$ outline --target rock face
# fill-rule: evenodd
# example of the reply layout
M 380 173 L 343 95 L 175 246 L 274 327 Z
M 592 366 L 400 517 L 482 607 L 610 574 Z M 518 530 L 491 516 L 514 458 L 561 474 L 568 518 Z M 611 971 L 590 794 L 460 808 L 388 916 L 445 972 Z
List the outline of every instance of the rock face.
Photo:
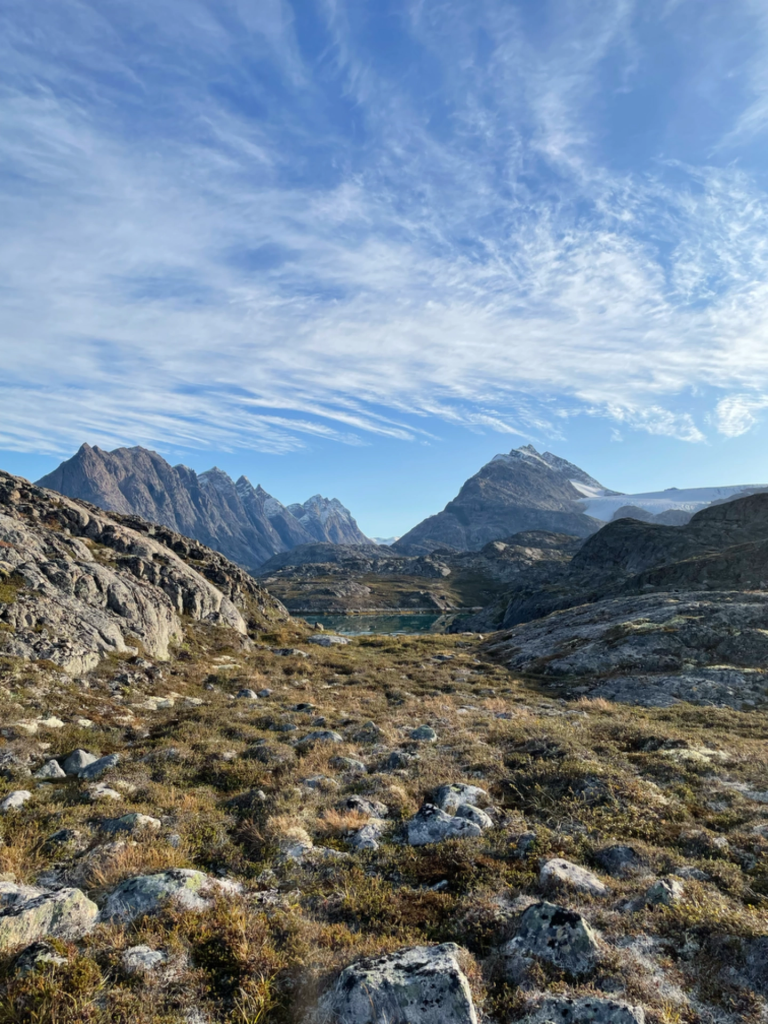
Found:
M 22 479 L 0 472 L 0 627 L 0 648 L 3 654 L 33 660 L 47 659 L 74 673 L 90 670 L 107 654 L 127 652 L 137 640 L 152 657 L 166 659 L 170 643 L 182 636 L 180 615 L 233 628 L 244 636 L 247 632 L 246 619 L 265 622 L 284 620 L 288 613 L 249 576 L 221 556 L 181 536 L 133 517 L 110 515 L 91 506 L 33 486 Z
M 768 594 L 756 592 L 718 591 L 649 594 L 605 599 L 566 610 L 495 635 L 487 647 L 513 670 L 575 685 L 590 696 L 652 706 L 668 706 L 683 701 L 741 708 L 748 701 L 761 705 L 768 697 L 768 639 Z
M 53 892 L 22 886 L 10 886 L 6 883 L 0 893 L 0 951 L 39 941 L 46 935 L 66 940 L 74 940 L 80 938 L 94 928 L 98 917 L 98 907 L 78 889 L 63 889 Z
M 393 551 L 409 554 L 426 554 L 443 545 L 463 550 L 478 550 L 489 542 L 523 531 L 539 530 L 586 537 L 600 528 L 601 522 L 584 514 L 579 503 L 586 495 L 613 494 L 576 466 L 550 453 L 540 454 L 529 445 L 496 457 L 465 483 L 457 496 L 443 511 L 423 521 L 392 545 Z
M 323 1002 L 322 1010 L 345 1024 L 461 1024 L 477 1024 L 477 1016 L 468 982 L 459 964 L 460 948 L 451 942 L 437 947 L 414 947 L 373 959 L 364 959 L 347 967 Z
M 224 472 L 215 468 L 199 475 L 183 465 L 173 467 L 157 454 L 140 447 L 117 449 L 111 453 L 84 444 L 75 455 L 39 481 L 38 485 L 118 513 L 136 515 L 197 540 L 248 569 L 255 569 L 274 554 L 314 540 L 334 540 L 345 535 L 345 527 L 351 543 L 367 543 L 348 510 L 335 499 L 314 498 L 299 508 L 312 529 L 307 529 L 295 515 L 258 485 L 255 489 L 244 475 L 235 482 Z M 323 522 L 328 523 L 328 532 L 324 532 Z

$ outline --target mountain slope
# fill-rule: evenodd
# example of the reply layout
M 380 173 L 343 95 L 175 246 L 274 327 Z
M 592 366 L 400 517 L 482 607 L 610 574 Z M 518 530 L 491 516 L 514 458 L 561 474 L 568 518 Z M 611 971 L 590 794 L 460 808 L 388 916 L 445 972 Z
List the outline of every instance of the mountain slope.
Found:
M 318 494 L 312 497 L 302 504 L 294 504 L 288 507 L 288 511 L 300 522 L 301 526 L 317 540 L 321 542 L 325 541 L 337 544 L 352 545 L 359 544 L 368 545 L 372 541 L 364 535 L 349 511 L 338 499 L 328 499 Z
M 122 448 L 109 452 L 84 444 L 76 454 L 38 482 L 38 486 L 55 490 L 70 497 L 87 501 L 107 510 L 137 515 L 196 539 L 250 570 L 255 570 L 274 554 L 317 541 L 367 543 L 348 510 L 336 499 L 314 498 L 298 507 L 307 526 L 260 486 L 254 488 L 244 475 L 235 482 L 223 471 L 215 467 L 199 475 L 183 465 L 172 466 L 158 454 L 140 447 Z
M 582 470 L 550 453 L 539 454 L 532 446 L 526 446 L 506 454 L 497 456 L 464 484 L 456 498 L 442 512 L 423 521 L 393 545 L 394 549 L 409 554 L 427 553 L 443 544 L 462 550 L 478 550 L 490 541 L 531 530 L 542 530 L 585 537 L 600 528 L 600 522 L 584 514 L 580 503 L 586 495 L 613 494 Z

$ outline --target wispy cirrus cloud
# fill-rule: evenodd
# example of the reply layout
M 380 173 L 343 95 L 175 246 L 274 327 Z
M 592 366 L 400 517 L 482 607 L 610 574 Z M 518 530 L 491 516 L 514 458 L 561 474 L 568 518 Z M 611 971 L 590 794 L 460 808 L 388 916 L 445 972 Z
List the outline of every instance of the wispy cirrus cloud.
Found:
M 701 442 L 705 426 L 685 404 L 692 388 L 715 388 L 716 428 L 731 437 L 755 420 L 744 389 L 768 387 L 768 196 L 756 171 L 695 160 L 694 146 L 672 158 L 652 135 L 641 152 L 607 144 L 626 102 L 643 90 L 655 43 L 642 28 L 648 5 L 567 0 L 542 19 L 539 5 L 492 0 L 366 4 L 327 0 L 294 8 L 287 0 L 155 1 L 103 6 L 87 0 L 40 0 L 37 11 L 13 2 L 3 14 L 0 55 L 7 73 L 0 97 L 0 259 L 3 365 L 0 447 L 65 452 L 81 441 L 293 451 L 320 437 L 355 446 L 379 435 L 408 441 L 431 436 L 442 420 L 506 434 L 559 436 L 563 421 L 552 409 L 601 414 L 626 427 Z M 746 0 L 732 14 L 737 32 L 759 17 Z M 731 130 L 749 108 L 733 104 Z M 681 3 L 679 17 L 696 18 L 695 5 Z

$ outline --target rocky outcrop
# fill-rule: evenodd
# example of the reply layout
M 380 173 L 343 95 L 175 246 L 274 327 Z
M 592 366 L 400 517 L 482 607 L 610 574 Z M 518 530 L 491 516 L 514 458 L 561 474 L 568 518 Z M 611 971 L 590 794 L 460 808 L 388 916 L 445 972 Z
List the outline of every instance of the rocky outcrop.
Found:
M 7 656 L 50 661 L 73 673 L 92 669 L 107 653 L 124 653 L 140 645 L 146 653 L 161 660 L 168 657 L 170 644 L 182 636 L 181 616 L 226 626 L 245 636 L 249 622 L 284 620 L 288 614 L 251 577 L 221 556 L 169 530 L 153 526 L 134 516 L 109 515 L 94 507 L 30 485 L 26 480 L 0 472 L 0 651 Z
M 460 948 L 452 943 L 433 947 L 414 947 L 376 958 L 363 959 L 347 967 L 323 1001 L 320 1013 L 347 1024 L 476 1024 L 478 1018 L 468 980 L 459 963 Z
M 157 913 L 167 902 L 187 910 L 202 911 L 209 907 L 216 895 L 235 894 L 241 892 L 241 887 L 231 882 L 211 878 L 202 872 L 188 869 L 173 869 L 161 873 L 130 878 L 121 883 L 108 897 L 102 913 L 102 920 L 127 923 L 147 914 Z
M 496 457 L 465 483 L 457 496 L 439 513 L 426 519 L 393 544 L 393 551 L 409 554 L 426 554 L 443 544 L 461 550 L 478 550 L 491 541 L 524 531 L 546 531 L 585 537 L 599 529 L 601 522 L 584 514 L 580 504 L 586 494 L 612 494 L 576 466 L 549 453 L 540 454 L 530 445 Z
M 259 485 L 254 487 L 244 475 L 235 481 L 217 467 L 199 475 L 184 465 L 172 466 L 158 454 L 140 447 L 120 448 L 110 452 L 84 444 L 75 455 L 39 481 L 38 485 L 115 512 L 137 516 L 195 539 L 248 569 L 254 570 L 273 555 L 316 540 L 352 543 L 368 543 L 349 512 L 337 499 L 323 499 L 317 496 L 298 508 L 307 526 Z

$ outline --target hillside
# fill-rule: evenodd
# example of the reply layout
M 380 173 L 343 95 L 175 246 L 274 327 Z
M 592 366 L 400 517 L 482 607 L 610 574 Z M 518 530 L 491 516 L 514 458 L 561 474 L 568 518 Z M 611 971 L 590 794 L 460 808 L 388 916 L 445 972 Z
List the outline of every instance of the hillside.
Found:
M 0 1024 L 451 1024 L 596 1024 L 757 1024 L 765 1019 L 768 867 L 763 669 L 745 670 L 764 632 L 765 594 L 662 595 L 624 598 L 622 630 L 608 629 L 593 605 L 532 624 L 526 636 L 452 636 L 341 638 L 309 632 L 236 565 L 169 529 L 66 498 L 1 473 L 0 485 Z M 536 554 L 571 558 L 573 545 L 537 534 L 491 545 L 512 572 L 525 572 Z M 735 545 L 759 543 L 754 510 L 724 507 L 724 528 Z M 721 660 L 696 691 L 690 659 L 698 649 Z M 609 651 L 619 649 L 626 664 L 585 698 Z M 712 520 L 693 527 L 705 548 L 716 531 Z M 614 562 L 628 562 L 618 541 Z

